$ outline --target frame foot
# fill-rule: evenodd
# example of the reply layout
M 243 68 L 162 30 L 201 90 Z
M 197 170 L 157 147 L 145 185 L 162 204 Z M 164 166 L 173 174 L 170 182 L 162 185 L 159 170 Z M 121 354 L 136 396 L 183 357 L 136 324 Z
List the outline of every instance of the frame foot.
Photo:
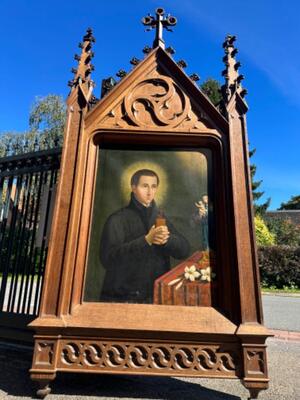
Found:
M 49 387 L 50 381 L 51 380 L 39 380 L 38 382 L 39 388 L 36 393 L 37 397 L 41 399 L 43 399 L 51 392 L 51 388 Z
M 248 388 L 250 396 L 248 399 L 248 400 L 257 399 L 260 391 L 263 389 L 259 388 Z
M 38 386 L 38 390 L 36 392 L 36 396 L 41 399 L 44 399 L 51 391 L 51 389 L 49 385 L 51 381 L 55 380 L 56 374 L 54 373 L 47 374 L 45 373 L 35 373 L 31 372 L 31 379 L 36 382 L 37 382 Z
M 250 400 L 258 399 L 259 392 L 268 388 L 268 381 L 264 382 L 256 382 L 242 381 L 244 387 L 249 391 L 250 397 L 247 399 Z

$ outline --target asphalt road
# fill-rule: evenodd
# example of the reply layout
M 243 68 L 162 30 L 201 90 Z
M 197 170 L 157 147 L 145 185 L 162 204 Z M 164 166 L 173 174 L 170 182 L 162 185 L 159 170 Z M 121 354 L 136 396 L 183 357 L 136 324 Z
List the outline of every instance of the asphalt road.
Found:
M 262 296 L 264 315 L 264 321 L 266 326 L 271 329 L 285 330 L 292 331 L 296 331 L 300 332 L 300 296 L 264 295 Z M 300 393 L 299 398 L 300 400 Z

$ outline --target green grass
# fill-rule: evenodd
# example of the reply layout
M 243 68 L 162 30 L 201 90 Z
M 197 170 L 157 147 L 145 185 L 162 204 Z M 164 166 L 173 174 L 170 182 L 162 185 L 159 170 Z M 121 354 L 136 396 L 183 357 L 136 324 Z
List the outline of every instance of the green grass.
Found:
M 262 292 L 275 293 L 287 293 L 285 294 L 291 293 L 300 294 L 300 288 L 296 287 L 285 287 L 281 289 L 279 289 L 273 286 L 269 287 L 263 286 L 261 288 Z

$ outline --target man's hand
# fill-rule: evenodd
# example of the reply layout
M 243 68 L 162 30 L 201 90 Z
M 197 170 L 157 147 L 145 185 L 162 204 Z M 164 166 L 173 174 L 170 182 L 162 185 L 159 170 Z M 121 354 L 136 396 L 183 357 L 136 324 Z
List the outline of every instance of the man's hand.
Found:
M 153 225 L 146 236 L 145 237 L 146 240 L 149 245 L 155 244 L 158 245 L 162 245 L 166 244 L 169 238 L 170 234 L 170 233 L 167 226 L 163 226 L 155 227 L 155 225 Z

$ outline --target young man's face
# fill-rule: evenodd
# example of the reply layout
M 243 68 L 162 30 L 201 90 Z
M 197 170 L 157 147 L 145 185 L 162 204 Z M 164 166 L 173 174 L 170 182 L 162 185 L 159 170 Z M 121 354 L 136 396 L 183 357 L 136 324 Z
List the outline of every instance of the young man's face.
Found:
M 141 176 L 137 185 L 133 185 L 132 187 L 132 191 L 134 194 L 136 199 L 142 204 L 147 207 L 148 207 L 154 198 L 157 190 L 158 186 L 157 178 L 154 176 Z

